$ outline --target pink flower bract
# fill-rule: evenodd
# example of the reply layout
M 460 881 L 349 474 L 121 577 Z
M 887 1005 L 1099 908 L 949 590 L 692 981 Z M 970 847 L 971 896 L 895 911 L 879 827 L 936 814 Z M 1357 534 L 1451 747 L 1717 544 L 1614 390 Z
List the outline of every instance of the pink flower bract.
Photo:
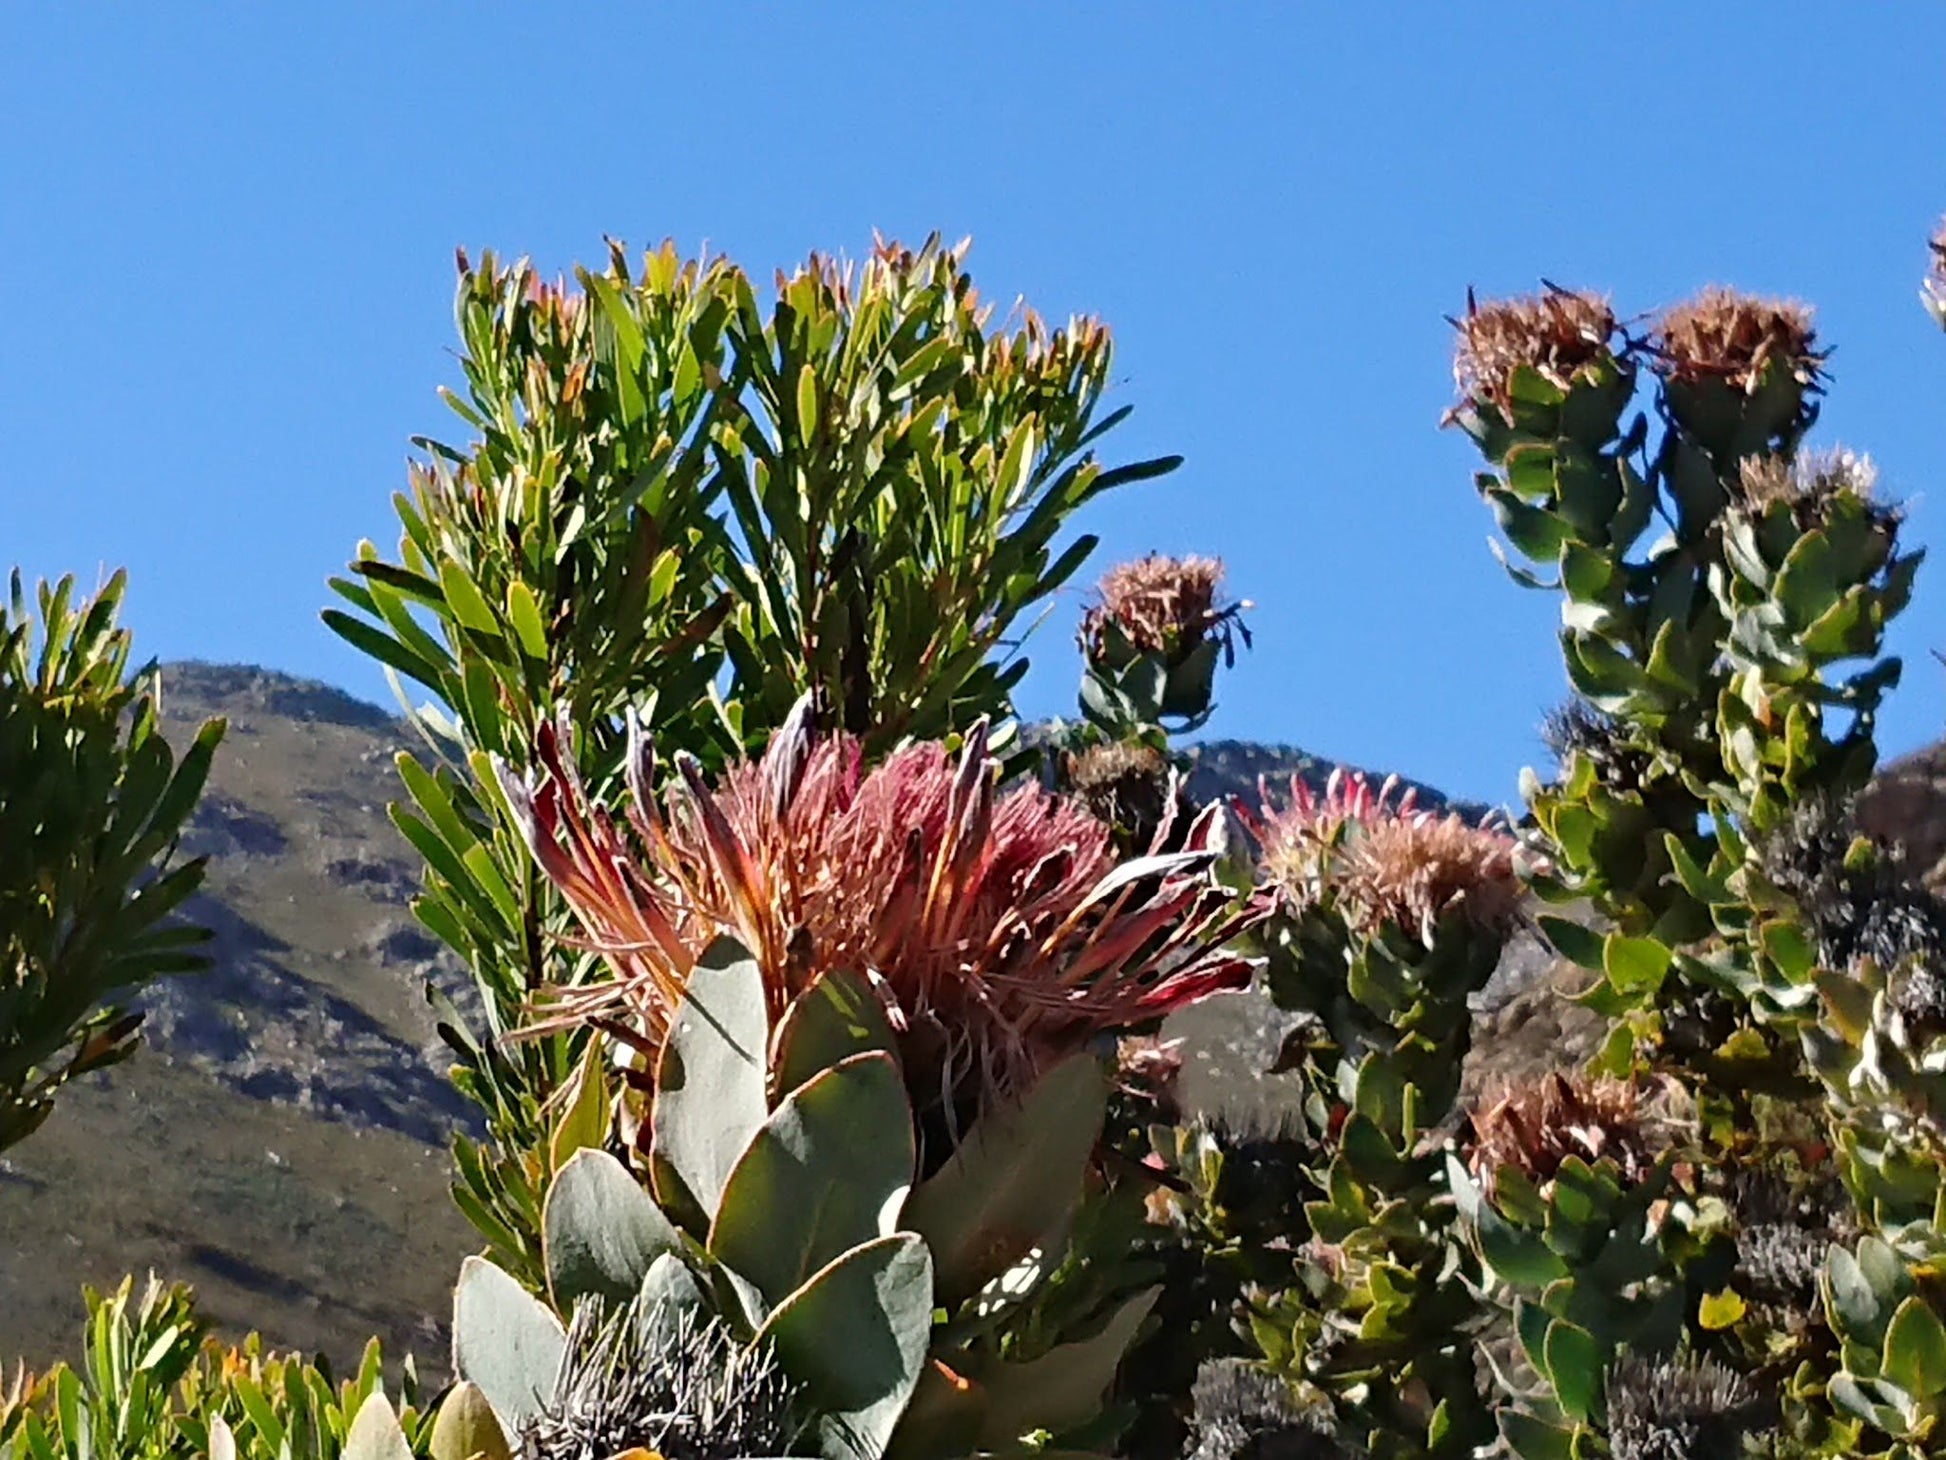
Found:
M 1039 1070 L 1103 1033 L 1142 1024 L 1211 993 L 1247 984 L 1255 965 L 1223 946 L 1264 913 L 1259 899 L 1238 900 L 1214 880 L 1213 814 L 1191 827 L 1186 850 L 1117 864 L 1106 828 L 1080 806 L 1028 785 L 1002 791 L 980 725 L 956 758 L 937 743 L 909 745 L 868 770 L 854 738 L 814 735 L 801 705 L 758 761 L 732 765 L 712 788 L 692 758 L 677 757 L 679 785 L 659 804 L 649 792 L 654 761 L 648 740 L 631 725 L 629 835 L 586 791 L 565 752 L 566 728 L 544 728 L 528 778 L 501 767 L 502 786 L 539 864 L 571 904 L 591 946 L 604 953 L 614 976 L 599 983 L 549 990 L 534 1030 L 591 1022 L 625 1023 L 633 1042 L 659 1045 L 696 959 L 716 936 L 731 935 L 753 953 L 767 980 L 774 1018 L 825 970 L 852 969 L 873 981 L 901 1038 L 909 1087 L 925 1106 L 1018 1089 Z
M 1440 920 L 1456 910 L 1475 926 L 1504 936 L 1518 919 L 1524 895 L 1514 839 L 1492 826 L 1470 824 L 1456 812 L 1440 815 L 1416 808 L 1416 790 L 1394 799 L 1398 779 L 1389 778 L 1375 790 L 1363 775 L 1334 771 L 1321 794 L 1294 776 L 1286 803 L 1273 806 L 1266 789 L 1260 812 L 1239 804 L 1238 811 L 1259 841 L 1262 873 L 1286 904 L 1299 910 L 1327 902 L 1336 907 L 1355 930 L 1372 937 L 1387 923 L 1429 943 Z

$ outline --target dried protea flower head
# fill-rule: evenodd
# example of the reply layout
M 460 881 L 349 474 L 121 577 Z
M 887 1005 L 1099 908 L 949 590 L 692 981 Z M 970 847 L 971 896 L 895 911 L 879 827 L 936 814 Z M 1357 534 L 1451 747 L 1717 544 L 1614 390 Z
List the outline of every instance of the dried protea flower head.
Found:
M 1335 1424 L 1328 1408 L 1321 1403 L 1305 1403 L 1287 1380 L 1243 1359 L 1223 1358 L 1206 1361 L 1197 1372 L 1191 1395 L 1193 1407 L 1191 1460 L 1342 1460 L 1354 1453 L 1334 1438 Z
M 588 1024 L 620 1028 L 649 1055 L 659 1046 L 697 958 L 717 936 L 734 936 L 761 966 L 775 1017 L 825 970 L 857 971 L 872 979 L 901 1038 L 908 1083 L 921 1110 L 981 1104 L 1104 1033 L 1140 1026 L 1211 993 L 1248 983 L 1255 964 L 1224 947 L 1265 912 L 1217 884 L 1214 813 L 1197 818 L 1179 851 L 1117 864 L 1106 828 L 1074 803 L 1027 784 L 1002 792 L 982 722 L 956 756 L 934 742 L 907 746 L 867 771 L 857 739 L 814 734 L 806 700 L 777 732 L 761 760 L 732 765 L 712 787 L 693 758 L 677 757 L 678 786 L 659 804 L 650 791 L 655 763 L 649 738 L 630 722 L 628 835 L 589 795 L 566 753 L 570 726 L 543 729 L 528 777 L 500 767 L 501 784 L 538 863 L 575 910 L 587 945 L 606 955 L 612 979 L 550 991 L 533 1030 Z
M 1740 1453 L 1742 1440 L 1765 1426 L 1768 1408 L 1746 1378 L 1713 1359 L 1684 1362 L 1666 1358 L 1652 1359 L 1627 1351 L 1619 1355 L 1608 1369 L 1606 1399 L 1610 1449 L 1616 1460 L 1720 1460 Z
M 1394 776 L 1375 789 L 1363 775 L 1335 769 L 1320 793 L 1296 775 L 1281 806 L 1260 786 L 1261 809 L 1236 803 L 1239 814 L 1259 841 L 1261 870 L 1285 908 L 1296 915 L 1321 904 L 1335 908 L 1356 932 L 1375 938 L 1388 924 L 1430 945 L 1441 922 L 1456 913 L 1474 928 L 1500 938 L 1510 934 L 1521 918 L 1525 891 L 1518 843 L 1495 825 L 1470 823 L 1456 811 L 1443 814 L 1417 809 L 1415 788 L 1394 799 L 1400 783 Z
M 1165 1039 L 1152 1035 L 1131 1035 L 1122 1037 L 1117 1046 L 1117 1084 L 1122 1092 L 1161 1119 L 1173 1124 L 1180 1116 L 1179 1085 L 1184 1063 L 1181 1039 Z
M 1738 1286 L 1749 1298 L 1772 1309 L 1789 1322 L 1802 1324 L 1817 1310 L 1819 1277 L 1829 1245 L 1855 1235 L 1855 1212 L 1835 1178 L 1796 1185 L 1782 1170 L 1767 1168 L 1736 1170 L 1728 1185 L 1728 1205 L 1736 1220 L 1735 1240 Z
M 1568 393 L 1590 376 L 1590 368 L 1617 359 L 1614 343 L 1619 323 L 1607 299 L 1594 294 L 1551 287 L 1539 295 L 1480 304 L 1469 290 L 1467 314 L 1452 322 L 1459 335 L 1454 361 L 1454 375 L 1461 406 L 1492 407 L 1507 421 L 1514 417 L 1513 387 L 1520 370 L 1530 370 L 1559 390 Z
M 1662 314 L 1650 341 L 1655 368 L 1663 378 L 1663 399 L 1670 417 L 1724 467 L 1755 451 L 1789 453 L 1816 418 L 1825 354 L 1816 347 L 1811 311 L 1801 303 L 1757 298 L 1715 286 Z
M 1758 867 L 1765 879 L 1794 900 L 1815 937 L 1820 963 L 1833 971 L 1850 972 L 1867 960 L 1889 976 L 1890 1002 L 1895 1011 L 1922 1030 L 1946 1030 L 1946 903 L 1916 876 L 1898 846 L 1877 842 L 1862 830 L 1853 803 L 1828 795 L 1806 797 L 1757 846 Z
M 1811 308 L 1797 301 L 1761 298 L 1713 285 L 1692 298 L 1665 311 L 1654 330 L 1657 369 L 1669 379 L 1692 381 L 1713 379 L 1725 381 L 1743 395 L 1755 394 L 1775 367 L 1803 386 L 1812 387 L 1819 381 L 1824 354 L 1816 349 Z
M 1630 741 L 1627 724 L 1577 696 L 1547 715 L 1541 730 L 1543 742 L 1556 759 L 1564 776 L 1577 755 L 1591 762 L 1601 783 L 1612 790 L 1641 790 L 1647 783 L 1655 766 L 1651 753 Z
M 1606 1159 L 1614 1164 L 1622 1181 L 1632 1184 L 1647 1178 L 1668 1143 L 1669 1120 L 1635 1084 L 1615 1079 L 1553 1070 L 1537 1078 L 1507 1083 L 1471 1114 L 1472 1140 L 1468 1154 L 1470 1167 L 1491 1195 L 1500 1169 L 1512 1166 L 1545 1194 L 1564 1161 L 1574 1156 L 1591 1165 Z
M 1180 663 L 1205 642 L 1213 640 L 1232 658 L 1235 634 L 1243 631 L 1240 616 L 1249 604 L 1220 601 L 1224 569 L 1220 559 L 1198 556 L 1174 557 L 1152 554 L 1111 568 L 1098 582 L 1095 602 L 1085 611 L 1078 635 L 1083 652 L 1092 663 L 1115 662 L 1124 645 L 1138 654 L 1156 654 L 1172 665 Z
M 583 1300 L 573 1313 L 552 1394 L 519 1434 L 519 1460 L 590 1460 L 642 1451 L 671 1460 L 735 1460 L 754 1455 L 788 1455 L 807 1429 L 797 1390 L 766 1347 L 742 1345 L 720 1321 L 688 1306 L 672 1307 L 639 1297 L 610 1314 L 599 1301 Z
M 1178 777 L 1160 750 L 1138 742 L 1107 742 L 1090 746 L 1066 759 L 1067 783 L 1075 797 L 1104 824 L 1129 832 L 1137 842 L 1146 846 L 1163 820 L 1178 789 Z

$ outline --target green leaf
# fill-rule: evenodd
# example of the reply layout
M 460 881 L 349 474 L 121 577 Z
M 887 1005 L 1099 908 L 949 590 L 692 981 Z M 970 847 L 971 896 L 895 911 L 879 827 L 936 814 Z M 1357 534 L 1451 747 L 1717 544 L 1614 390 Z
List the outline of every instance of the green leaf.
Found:
M 1787 979 L 1794 983 L 1802 983 L 1811 978 L 1818 966 L 1815 947 L 1803 928 L 1790 919 L 1775 919 L 1762 925 L 1759 936 L 1764 952 Z
M 453 1329 L 454 1367 L 458 1377 L 476 1384 L 492 1406 L 504 1432 L 515 1433 L 542 1407 L 551 1392 L 565 1347 L 565 1333 L 555 1314 L 504 1271 L 482 1258 L 470 1256 L 464 1260 L 455 1294 Z
M 1550 915 L 1541 915 L 1538 921 L 1549 942 L 1556 952 L 1583 968 L 1593 971 L 1602 971 L 1605 967 L 1603 938 L 1580 922 Z
M 449 558 L 439 563 L 439 579 L 448 607 L 459 624 L 483 635 L 498 637 L 500 633 L 499 625 L 489 605 L 469 574 L 457 561 Z
M 876 1050 L 897 1056 L 897 1043 L 883 1004 L 866 979 L 845 969 L 826 972 L 792 1002 L 781 1020 L 775 1043 L 773 1085 L 780 1094 L 786 1094 L 850 1056 Z
M 556 1307 L 566 1312 L 577 1298 L 591 1294 L 623 1301 L 637 1294 L 655 1258 L 680 1250 L 680 1235 L 647 1192 L 616 1158 L 598 1149 L 584 1148 L 568 1159 L 546 1194 L 543 1212 L 543 1246 L 550 1290 Z
M 830 1418 L 825 1437 L 827 1453 L 848 1460 L 878 1460 L 916 1385 L 927 1356 L 933 1313 L 932 1263 L 924 1242 L 912 1233 L 899 1233 L 856 1247 L 820 1271 L 776 1308 L 757 1335 L 757 1342 L 771 1344 L 786 1372 L 806 1385 L 816 1406 Z
M 1502 1436 L 1520 1460 L 1575 1460 L 1571 1432 L 1509 1407 L 1501 1410 L 1499 1417 Z
M 888 1054 L 874 1051 L 852 1057 L 816 1076 L 786 1098 L 753 1137 L 724 1186 L 707 1245 L 712 1257 L 754 1285 L 769 1304 L 778 1304 L 814 1272 L 843 1253 L 896 1230 L 899 1211 L 912 1184 L 916 1158 L 913 1118 L 898 1068 Z
M 1622 992 L 1651 992 L 1660 986 L 1671 963 L 1671 951 L 1654 938 L 1629 936 L 1611 932 L 1603 944 L 1602 965 L 1610 982 Z
M 1007 1449 L 1038 1430 L 1058 1433 L 1083 1425 L 1101 1412 L 1103 1400 L 1130 1345 L 1162 1291 L 1153 1287 L 1125 1301 L 1096 1336 L 1073 1343 L 1060 1344 L 1034 1359 L 1018 1363 L 1002 1363 L 978 1375 L 990 1402 L 983 1426 L 982 1441 L 988 1448 Z
M 1549 1325 L 1544 1342 L 1544 1353 L 1548 1375 L 1556 1396 L 1564 1412 L 1575 1421 L 1588 1422 L 1593 1418 L 1600 1402 L 1605 1366 L 1600 1344 L 1588 1331 L 1564 1320 L 1558 1319 Z
M 1700 1326 L 1707 1331 L 1719 1331 L 1732 1327 L 1744 1317 L 1746 1310 L 1745 1300 L 1732 1288 L 1725 1288 L 1719 1292 L 1706 1294 L 1700 1301 L 1698 1319 Z
M 693 1203 L 705 1224 L 713 1218 L 728 1175 L 767 1116 L 765 1065 L 769 1033 L 766 992 L 760 967 L 736 941 L 720 937 L 707 949 L 690 974 L 684 998 L 673 1019 L 660 1058 L 652 1114 L 655 1185 L 665 1207 L 675 1200 Z M 671 1178 L 678 1184 L 674 1192 L 663 1188 Z
M 1517 1288 L 1536 1289 L 1565 1275 L 1568 1270 L 1564 1262 L 1538 1236 L 1515 1229 L 1488 1205 L 1482 1204 L 1478 1213 L 1478 1239 L 1482 1258 L 1502 1280 Z
M 1886 1331 L 1883 1349 L 1885 1377 L 1924 1402 L 1946 1391 L 1946 1326 L 1917 1293 L 1907 1297 L 1895 1311 Z
M 538 602 L 532 589 L 525 582 L 515 581 L 508 586 L 508 618 L 514 628 L 523 652 L 531 658 L 545 664 L 549 659 L 546 633 Z
M 950 1304 L 970 1296 L 1065 1222 L 1079 1200 L 1087 1164 L 1102 1129 L 1109 1087 L 1098 1059 L 1085 1052 L 1073 1056 L 1042 1076 L 1019 1100 L 990 1109 L 974 1125 L 943 1167 L 915 1190 L 905 1210 L 906 1225 L 925 1236 L 936 1262 L 941 1299 Z
M 440 673 L 434 666 L 399 641 L 367 623 L 335 609 L 325 609 L 321 616 L 327 627 L 360 651 L 408 677 L 435 694 L 444 694 L 445 688 Z

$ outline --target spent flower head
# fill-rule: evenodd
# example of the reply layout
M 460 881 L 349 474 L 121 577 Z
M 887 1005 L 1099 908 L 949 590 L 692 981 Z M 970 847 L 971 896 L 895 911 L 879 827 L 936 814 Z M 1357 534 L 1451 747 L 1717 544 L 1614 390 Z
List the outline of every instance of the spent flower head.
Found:
M 1234 655 L 1233 635 L 1243 633 L 1241 614 L 1249 604 L 1220 601 L 1224 568 L 1220 559 L 1198 556 L 1174 557 L 1154 554 L 1112 567 L 1097 584 L 1096 600 L 1084 613 L 1078 636 L 1083 652 L 1094 663 L 1112 655 L 1111 629 L 1137 653 L 1156 654 L 1176 664 L 1207 640 L 1216 639 L 1228 658 Z
M 1541 732 L 1543 742 L 1556 759 L 1564 777 L 1577 754 L 1593 764 L 1603 785 L 1613 790 L 1642 790 L 1648 783 L 1655 769 L 1653 755 L 1632 741 L 1628 724 L 1577 696 L 1546 716 Z
M 1107 826 L 1152 834 L 1164 817 L 1178 787 L 1178 777 L 1162 753 L 1145 743 L 1107 742 L 1090 746 L 1066 759 L 1067 783 L 1079 802 Z
M 1571 390 L 1591 365 L 1613 358 L 1618 321 L 1606 298 L 1590 293 L 1553 288 L 1537 295 L 1479 304 L 1469 291 L 1467 315 L 1452 322 L 1459 336 L 1454 359 L 1454 378 L 1462 405 L 1493 406 L 1505 419 L 1513 416 L 1512 388 L 1518 371 L 1528 368 L 1562 391 Z
M 1261 809 L 1237 803 L 1238 812 L 1259 840 L 1261 871 L 1286 908 L 1296 914 L 1326 903 L 1336 908 L 1355 931 L 1374 937 L 1389 923 L 1429 944 L 1440 922 L 1455 912 L 1481 931 L 1504 937 L 1520 920 L 1524 895 L 1517 842 L 1495 826 L 1470 823 L 1456 811 L 1443 815 L 1418 808 L 1416 788 L 1393 800 L 1400 784 L 1394 776 L 1375 789 L 1363 774 L 1333 771 L 1321 793 L 1296 775 L 1281 806 L 1260 786 Z
M 1606 1401 L 1610 1448 L 1616 1460 L 1718 1460 L 1738 1454 L 1742 1439 L 1763 1426 L 1766 1407 L 1745 1377 L 1713 1359 L 1684 1362 L 1666 1358 L 1650 1359 L 1628 1351 L 1617 1356 L 1608 1371 Z
M 1668 1120 L 1644 1102 L 1638 1086 L 1617 1079 L 1554 1071 L 1533 1079 L 1509 1083 L 1471 1114 L 1472 1139 L 1468 1153 L 1469 1166 L 1491 1192 L 1501 1167 L 1513 1167 L 1544 1192 L 1569 1156 L 1591 1165 L 1604 1160 L 1613 1162 L 1625 1184 L 1639 1182 L 1650 1174 L 1668 1141 Z
M 1328 1408 L 1320 1403 L 1304 1403 L 1288 1380 L 1244 1359 L 1220 1358 L 1205 1361 L 1197 1372 L 1190 1395 L 1193 1407 L 1191 1460 L 1343 1460 L 1352 1453 L 1334 1437 L 1335 1426 Z
M 687 1306 L 672 1308 L 639 1297 L 611 1314 L 592 1299 L 578 1304 L 569 1326 L 561 1364 L 548 1400 L 520 1432 L 519 1460 L 602 1460 L 634 1450 L 673 1460 L 736 1460 L 749 1455 L 789 1455 L 806 1428 L 796 1389 L 766 1347 L 744 1345 L 719 1321 Z
M 1740 507 L 1757 514 L 1774 505 L 1788 506 L 1801 527 L 1815 526 L 1828 503 L 1846 498 L 1869 507 L 1876 506 L 1877 468 L 1869 456 L 1840 447 L 1825 451 L 1800 451 L 1794 458 L 1771 454 L 1752 455 L 1740 461 L 1736 494 Z
M 1761 298 L 1714 285 L 1692 298 L 1665 311 L 1654 330 L 1656 368 L 1668 378 L 1687 381 L 1721 378 L 1745 395 L 1756 392 L 1776 364 L 1806 388 L 1818 384 L 1824 355 L 1816 348 L 1811 308 L 1796 301 Z
M 774 1018 L 824 971 L 851 970 L 872 980 L 901 1039 L 908 1082 L 922 1109 L 1006 1092 L 1100 1034 L 1142 1025 L 1211 993 L 1247 984 L 1255 965 L 1224 946 L 1264 914 L 1255 899 L 1240 903 L 1216 881 L 1216 816 L 1206 813 L 1189 829 L 1183 850 L 1118 864 L 1106 828 L 1077 804 L 1026 784 L 1003 792 L 980 725 L 956 757 L 934 742 L 909 745 L 868 770 L 855 738 L 815 735 L 801 703 L 758 761 L 732 765 L 712 787 L 691 757 L 677 757 L 678 785 L 660 803 L 651 792 L 654 764 L 650 740 L 631 724 L 629 835 L 588 794 L 565 751 L 568 727 L 544 729 L 528 777 L 501 767 L 501 783 L 537 862 L 573 906 L 590 946 L 607 956 L 613 978 L 553 991 L 532 1029 L 621 1022 L 632 1042 L 651 1050 L 661 1042 L 696 960 L 714 938 L 728 934 L 750 951 L 764 974 Z
M 1795 1324 L 1807 1323 L 1817 1310 L 1819 1277 L 1830 1244 L 1855 1237 L 1856 1215 L 1841 1185 L 1834 1178 L 1799 1188 L 1780 1169 L 1758 1168 L 1736 1170 L 1727 1187 L 1728 1204 L 1736 1220 L 1735 1243 L 1738 1284 L 1749 1296 Z

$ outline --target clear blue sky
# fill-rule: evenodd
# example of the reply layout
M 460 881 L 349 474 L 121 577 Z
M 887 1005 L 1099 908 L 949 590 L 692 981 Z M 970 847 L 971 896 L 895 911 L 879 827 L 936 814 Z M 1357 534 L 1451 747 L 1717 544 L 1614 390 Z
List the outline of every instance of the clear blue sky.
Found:
M 1255 610 L 1258 647 L 1226 681 L 1213 733 L 1283 740 L 1483 797 L 1511 798 L 1540 714 L 1562 694 L 1551 598 L 1514 589 L 1489 557 L 1467 442 L 1435 424 L 1450 395 L 1448 314 L 1471 284 L 1502 294 L 1549 279 L 1611 290 L 1624 311 L 1648 310 L 1715 280 L 1816 302 L 1836 381 L 1818 437 L 1870 450 L 1911 510 L 1911 537 L 1940 546 L 1946 459 L 1946 347 L 1915 302 L 1927 233 L 1946 206 L 1946 10 L 1935 4 L 1555 4 L 1455 5 L 396 5 L 10 6 L 0 11 L 0 240 L 9 282 L 0 316 L 0 557 L 39 573 L 128 565 L 138 643 L 147 653 L 259 662 L 387 698 L 383 680 L 318 625 L 324 580 L 367 535 L 389 545 L 409 433 L 461 434 L 432 391 L 451 376 L 453 246 L 530 253 L 551 270 L 600 254 L 602 236 L 712 244 L 764 275 L 812 249 L 859 251 L 873 233 L 974 235 L 973 269 L 987 295 L 1104 315 L 1120 338 L 1121 453 L 1183 452 L 1185 469 L 1096 509 L 1102 565 L 1151 548 L 1221 553 Z M 1894 751 L 1934 738 L 1946 722 L 1944 553 L 1896 638 L 1909 666 L 1882 737 Z M 1043 633 L 1023 708 L 1044 715 L 1072 705 L 1071 601 Z

